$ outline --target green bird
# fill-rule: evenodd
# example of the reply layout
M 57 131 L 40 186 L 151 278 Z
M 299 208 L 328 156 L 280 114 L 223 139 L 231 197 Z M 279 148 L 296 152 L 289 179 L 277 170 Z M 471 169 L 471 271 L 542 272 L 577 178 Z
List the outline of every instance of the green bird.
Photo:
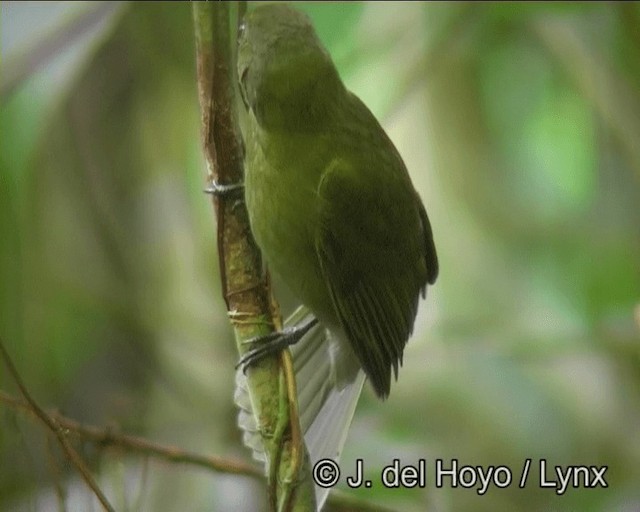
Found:
M 396 379 L 406 343 L 412 332 L 420 295 L 425 296 L 427 285 L 436 282 L 438 262 L 429 219 L 401 157 L 389 137 L 363 102 L 345 87 L 330 56 L 319 39 L 307 16 L 285 4 L 269 4 L 250 11 L 240 29 L 237 67 L 240 91 L 248 114 L 245 129 L 245 197 L 252 230 L 271 270 L 275 271 L 294 294 L 334 336 L 339 346 L 332 354 L 343 382 L 353 381 L 361 367 L 379 398 L 389 396 L 392 370 Z
M 240 92 L 247 111 L 244 128 L 245 156 L 245 198 L 253 232 L 270 268 L 278 274 L 304 306 L 286 322 L 291 341 L 299 341 L 291 347 L 297 384 L 300 419 L 311 463 L 330 457 L 338 462 L 366 375 L 380 399 L 389 396 L 392 370 L 396 379 L 403 352 L 413 327 L 420 295 L 425 295 L 427 285 L 436 282 L 438 262 L 429 219 L 398 151 L 368 108 L 344 86 L 331 59 L 305 15 L 282 3 L 257 7 L 247 15 L 240 29 L 237 68 Z M 237 373 L 236 402 L 240 408 L 239 423 L 244 431 L 244 440 L 257 458 L 264 461 L 264 450 L 252 410 L 243 370 Z M 321 508 L 329 490 L 316 485 L 316 501 Z

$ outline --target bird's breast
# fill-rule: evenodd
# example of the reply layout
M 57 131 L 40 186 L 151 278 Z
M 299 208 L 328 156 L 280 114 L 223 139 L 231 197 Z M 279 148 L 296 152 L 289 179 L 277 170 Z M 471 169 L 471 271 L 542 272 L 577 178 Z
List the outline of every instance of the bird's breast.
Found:
M 246 176 L 246 198 L 252 230 L 271 270 L 277 273 L 298 299 L 331 325 L 335 316 L 326 285 L 322 278 L 315 246 L 315 235 L 317 231 L 318 210 L 317 184 L 319 173 L 313 168 L 317 163 L 308 152 L 305 156 L 286 151 L 292 158 L 285 160 L 279 159 L 277 150 L 265 150 L 258 142 L 253 142 L 254 146 L 248 149 Z

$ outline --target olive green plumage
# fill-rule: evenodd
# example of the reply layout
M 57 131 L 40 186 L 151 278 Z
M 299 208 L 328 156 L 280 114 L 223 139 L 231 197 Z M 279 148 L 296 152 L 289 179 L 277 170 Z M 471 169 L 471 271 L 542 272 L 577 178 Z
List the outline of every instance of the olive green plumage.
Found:
M 247 17 L 239 40 L 238 71 L 241 93 L 249 114 L 245 131 L 246 166 L 246 199 L 253 231 L 271 269 L 278 273 L 296 296 L 316 314 L 317 318 L 349 345 L 379 397 L 389 396 L 392 368 L 396 377 L 405 344 L 411 334 L 420 295 L 437 277 L 438 263 L 429 220 L 402 160 L 390 139 L 364 104 L 344 87 L 331 59 L 317 37 L 307 17 L 284 4 L 273 4 L 256 8 Z

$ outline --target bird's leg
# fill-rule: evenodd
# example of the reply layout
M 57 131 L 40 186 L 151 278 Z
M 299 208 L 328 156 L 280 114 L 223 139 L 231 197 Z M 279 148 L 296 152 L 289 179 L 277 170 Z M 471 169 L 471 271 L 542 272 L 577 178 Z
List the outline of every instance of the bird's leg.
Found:
M 287 347 L 296 343 L 314 326 L 319 322 L 315 317 L 303 324 L 285 328 L 284 330 L 249 339 L 244 343 L 259 344 L 261 345 L 244 354 L 237 363 L 236 368 L 241 367 L 245 373 L 247 368 L 269 355 L 279 352 Z

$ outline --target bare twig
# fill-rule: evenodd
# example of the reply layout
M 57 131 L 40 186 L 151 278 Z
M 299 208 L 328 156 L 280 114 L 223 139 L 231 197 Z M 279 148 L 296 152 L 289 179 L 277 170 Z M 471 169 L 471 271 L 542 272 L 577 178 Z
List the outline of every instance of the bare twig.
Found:
M 61 471 L 58 459 L 56 457 L 54 451 L 54 442 L 51 436 L 47 436 L 46 441 L 46 448 L 48 461 L 52 475 L 56 497 L 58 502 L 58 506 L 59 510 L 66 510 L 66 492 L 62 484 Z M 23 405 L 26 411 L 32 412 L 28 405 L 23 402 Z
M 144 455 L 156 457 L 172 463 L 182 463 L 200 467 L 217 472 L 240 475 L 256 478 L 262 477 L 262 471 L 254 465 L 241 461 L 215 456 L 206 456 L 176 447 L 153 442 L 145 438 L 120 433 L 111 428 L 107 428 L 84 424 L 53 411 L 47 414 L 69 435 L 75 436 L 83 440 L 95 443 L 101 447 L 113 447 Z M 36 416 L 29 404 L 0 390 L 0 401 L 14 408 L 19 409 Z
M 83 479 L 97 497 L 104 509 L 110 512 L 114 512 L 113 508 L 97 484 L 88 468 L 83 460 L 67 439 L 67 434 L 66 430 L 41 408 L 32 397 L 28 391 L 3 344 L 0 338 L 0 354 L 11 376 L 27 403 L 28 407 L 37 418 L 50 430 L 54 433 L 58 441 L 66 456 L 75 467 Z
M 217 456 L 206 456 L 185 450 L 175 446 L 160 444 L 141 437 L 124 434 L 116 431 L 112 428 L 85 424 L 64 416 L 56 411 L 48 411 L 48 415 L 65 431 L 67 435 L 76 437 L 80 440 L 94 443 L 101 448 L 114 448 L 133 453 L 162 460 L 166 462 L 198 467 L 218 473 L 233 474 L 261 480 L 263 476 L 263 471 L 253 464 L 238 460 Z M 360 499 L 338 490 L 333 490 L 328 499 L 332 511 L 391 512 L 393 510 Z M 24 412 L 34 418 L 39 418 L 28 403 L 5 392 L 0 389 L 0 402 L 11 408 Z

